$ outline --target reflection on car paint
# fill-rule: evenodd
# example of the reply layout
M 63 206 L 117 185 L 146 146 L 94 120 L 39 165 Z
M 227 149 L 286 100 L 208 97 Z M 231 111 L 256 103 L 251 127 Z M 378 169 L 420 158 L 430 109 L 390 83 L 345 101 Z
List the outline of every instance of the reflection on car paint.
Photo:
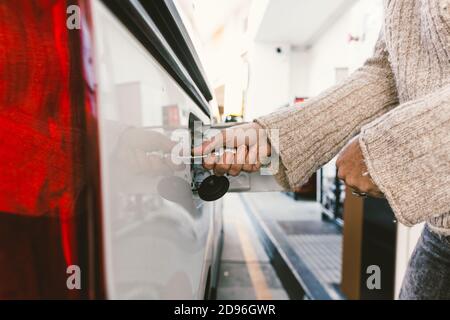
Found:
M 163 155 L 169 153 L 174 143 L 174 131 L 181 131 L 190 136 L 188 114 L 195 114 L 200 121 L 208 123 L 209 119 L 200 109 L 114 16 L 101 3 L 96 1 L 94 16 L 97 73 L 98 79 L 103 204 L 104 208 L 104 239 L 108 297 L 120 299 L 130 298 L 145 299 L 177 298 L 192 299 L 203 298 L 207 276 L 211 261 L 214 239 L 214 204 L 204 203 L 192 190 L 191 164 L 176 164 Z

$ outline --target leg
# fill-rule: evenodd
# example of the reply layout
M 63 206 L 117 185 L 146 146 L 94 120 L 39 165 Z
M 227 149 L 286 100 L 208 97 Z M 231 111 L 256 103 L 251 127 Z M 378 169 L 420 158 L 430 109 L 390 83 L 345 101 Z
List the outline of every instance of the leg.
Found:
M 403 282 L 400 294 L 398 299 L 405 300 L 445 299 L 450 299 L 450 237 L 441 236 L 433 232 L 426 225 L 410 260 Z

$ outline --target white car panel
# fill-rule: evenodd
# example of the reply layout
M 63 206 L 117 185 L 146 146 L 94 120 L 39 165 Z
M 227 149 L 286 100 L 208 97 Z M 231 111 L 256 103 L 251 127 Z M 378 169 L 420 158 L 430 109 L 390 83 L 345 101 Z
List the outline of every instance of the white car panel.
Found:
M 211 264 L 214 243 L 220 230 L 214 230 L 213 224 L 216 219 L 216 229 L 220 228 L 217 217 L 220 204 L 202 202 L 190 189 L 190 165 L 174 169 L 161 154 L 166 153 L 175 129 L 188 132 L 189 114 L 193 114 L 206 125 L 210 120 L 115 16 L 99 1 L 92 1 L 94 30 L 95 60 L 99 109 L 104 236 L 105 266 L 108 299 L 203 299 L 208 271 Z M 186 181 L 172 188 L 163 183 L 172 177 L 177 177 L 178 181 Z M 170 195 L 163 194 L 168 189 L 173 191 Z

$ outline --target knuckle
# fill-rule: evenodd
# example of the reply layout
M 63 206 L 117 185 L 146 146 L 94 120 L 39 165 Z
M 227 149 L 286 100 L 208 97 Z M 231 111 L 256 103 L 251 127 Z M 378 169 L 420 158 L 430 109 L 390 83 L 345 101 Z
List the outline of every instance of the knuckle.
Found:
M 375 186 L 368 182 L 361 184 L 361 189 L 363 192 L 370 193 L 376 193 L 378 191 L 376 187 Z
M 357 188 L 358 187 L 353 178 L 351 177 L 349 177 L 345 179 L 345 184 L 353 188 Z
M 226 172 L 227 172 L 228 168 L 228 166 L 223 164 L 220 164 L 215 166 L 215 172 L 218 173 L 222 173 L 222 174 Z
M 371 193 L 371 189 L 365 185 L 360 185 L 359 187 L 358 185 L 358 190 L 361 192 L 369 194 Z
M 239 172 L 241 170 L 241 166 L 237 165 L 239 164 L 235 164 L 231 166 L 228 171 L 231 172 Z
M 228 173 L 229 175 L 235 177 L 239 175 L 241 173 L 238 171 L 234 170 L 230 170 Z
M 210 170 L 214 169 L 214 164 L 208 163 L 204 163 L 203 166 L 206 170 Z

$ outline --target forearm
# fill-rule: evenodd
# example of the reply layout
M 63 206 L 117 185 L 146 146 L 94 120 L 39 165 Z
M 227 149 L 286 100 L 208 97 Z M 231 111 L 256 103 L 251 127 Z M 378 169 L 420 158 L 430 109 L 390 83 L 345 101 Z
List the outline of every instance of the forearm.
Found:
M 331 160 L 348 141 L 359 132 L 362 126 L 392 109 L 398 103 L 395 83 L 384 47 L 380 45 L 377 49 L 375 57 L 367 61 L 365 66 L 358 70 L 343 83 L 328 90 L 321 95 L 308 101 L 304 105 L 285 108 L 255 121 L 265 128 L 274 129 L 279 129 L 279 145 L 274 147 L 281 157 L 282 167 L 277 176 L 277 180 L 286 187 L 292 187 L 298 183 L 303 183 L 321 166 Z

